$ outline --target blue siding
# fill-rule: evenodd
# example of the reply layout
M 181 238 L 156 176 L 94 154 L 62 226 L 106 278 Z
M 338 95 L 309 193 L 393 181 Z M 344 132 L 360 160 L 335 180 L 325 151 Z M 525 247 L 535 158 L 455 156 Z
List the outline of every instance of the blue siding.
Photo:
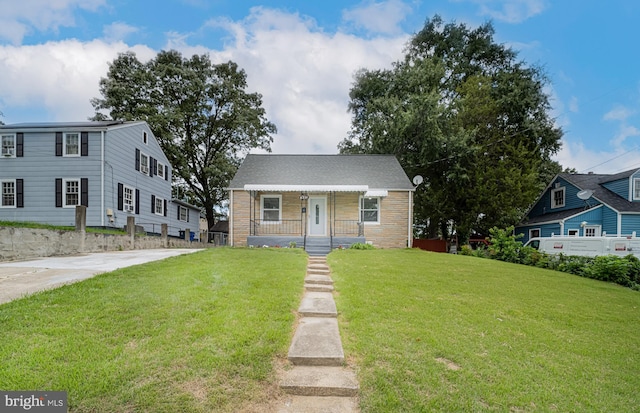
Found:
M 635 231 L 637 236 L 640 236 L 640 214 L 622 214 L 622 235 L 631 235 Z
M 630 179 L 627 178 L 605 183 L 601 185 L 615 193 L 619 196 L 625 199 L 629 199 L 629 180 Z
M 618 229 L 617 227 L 618 223 L 618 213 L 609 207 L 605 205 L 602 209 L 602 231 L 607 233 L 605 234 L 610 236 L 617 235 Z
M 602 207 L 598 207 L 596 208 L 592 208 L 581 213 L 575 216 L 565 220 L 564 231 L 563 235 L 569 235 L 569 230 L 578 230 L 578 234 L 582 236 L 583 232 L 581 225 L 582 222 L 586 222 L 590 226 L 600 226 L 602 231 Z
M 522 226 L 517 227 L 515 230 L 515 235 L 521 234 L 524 236 L 518 240 L 523 243 L 526 243 L 529 239 L 529 229 L 540 229 L 540 237 L 550 237 L 553 235 L 560 235 L 560 223 L 548 223 L 550 224 Z
M 541 197 L 531 210 L 528 217 L 534 217 L 570 209 L 580 208 L 585 206 L 584 202 L 577 197 L 577 194 L 580 190 L 576 187 L 558 176 Z M 551 208 L 551 193 L 555 188 L 557 182 L 560 188 L 565 187 L 565 206 L 558 208 Z

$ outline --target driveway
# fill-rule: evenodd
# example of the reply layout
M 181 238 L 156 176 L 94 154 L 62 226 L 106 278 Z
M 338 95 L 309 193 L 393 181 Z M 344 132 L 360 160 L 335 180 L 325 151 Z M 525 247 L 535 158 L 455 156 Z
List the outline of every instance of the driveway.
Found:
M 174 256 L 196 252 L 201 249 L 152 249 L 148 250 L 138 250 L 87 254 L 72 256 L 39 258 L 32 260 L 0 263 L 0 304 L 40 291 L 57 287 L 89 278 L 101 273 L 112 271 L 121 268 L 163 259 Z

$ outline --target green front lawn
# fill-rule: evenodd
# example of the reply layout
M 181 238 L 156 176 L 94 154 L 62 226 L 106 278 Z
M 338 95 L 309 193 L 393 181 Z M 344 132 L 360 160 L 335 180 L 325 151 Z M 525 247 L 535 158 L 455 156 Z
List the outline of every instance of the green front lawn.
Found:
M 0 306 L 0 390 L 67 390 L 72 412 L 235 412 L 243 409 L 254 410 L 274 396 L 275 360 L 285 358 L 292 335 L 296 309 L 300 302 L 307 256 L 300 250 L 222 249 L 214 249 L 120 270 Z
M 361 407 L 363 412 L 414 412 L 431 411 L 454 412 L 494 411 L 507 412 L 625 412 L 640 411 L 640 293 L 615 285 L 548 270 L 470 257 L 405 250 L 347 251 L 335 251 L 328 257 L 337 291 L 336 300 L 340 316 L 341 335 L 347 358 L 355 364 L 361 387 Z

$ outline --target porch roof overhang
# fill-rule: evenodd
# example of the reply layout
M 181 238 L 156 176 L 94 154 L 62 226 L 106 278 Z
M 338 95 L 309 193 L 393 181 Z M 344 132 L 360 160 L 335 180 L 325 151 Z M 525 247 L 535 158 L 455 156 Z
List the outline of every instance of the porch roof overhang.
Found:
M 275 184 L 244 184 L 244 191 L 284 192 L 362 192 L 366 193 L 369 189 L 368 185 L 303 185 L 305 184 L 297 185 Z

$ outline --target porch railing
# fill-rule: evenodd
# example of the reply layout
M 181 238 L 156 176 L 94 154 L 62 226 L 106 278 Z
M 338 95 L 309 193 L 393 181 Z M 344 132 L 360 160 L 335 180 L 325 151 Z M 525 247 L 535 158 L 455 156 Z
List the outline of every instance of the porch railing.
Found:
M 298 219 L 299 220 L 285 220 L 275 221 L 255 220 L 251 220 L 250 225 L 250 235 L 253 236 L 276 235 L 304 235 L 302 220 Z
M 336 220 L 332 222 L 333 224 L 333 236 L 357 236 L 361 237 L 364 236 L 364 227 L 363 223 L 357 220 Z

